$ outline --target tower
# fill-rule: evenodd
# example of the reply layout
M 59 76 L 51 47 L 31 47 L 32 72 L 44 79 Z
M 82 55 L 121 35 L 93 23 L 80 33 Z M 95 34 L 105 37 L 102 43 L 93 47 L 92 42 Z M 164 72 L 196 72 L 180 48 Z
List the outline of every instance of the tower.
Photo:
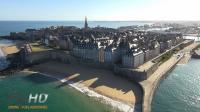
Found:
M 87 29 L 88 28 L 87 17 L 85 15 L 85 23 L 84 28 Z

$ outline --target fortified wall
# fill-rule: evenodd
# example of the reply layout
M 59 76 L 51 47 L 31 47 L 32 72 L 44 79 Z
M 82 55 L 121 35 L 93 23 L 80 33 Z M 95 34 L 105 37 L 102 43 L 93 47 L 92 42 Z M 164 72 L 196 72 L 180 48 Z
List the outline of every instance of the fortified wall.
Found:
M 28 65 L 32 65 L 41 63 L 49 61 L 58 61 L 63 63 L 70 64 L 70 63 L 88 66 L 102 69 L 113 70 L 113 64 L 105 63 L 94 62 L 90 60 L 84 60 L 73 57 L 75 56 L 69 55 L 72 53 L 65 51 L 53 50 L 49 50 L 49 51 L 33 52 L 27 55 L 26 60 L 26 64 Z
M 152 66 L 144 71 L 140 71 L 136 69 L 122 68 L 116 65 L 114 67 L 114 73 L 117 74 L 124 76 L 136 81 L 146 80 L 151 74 L 153 74 L 154 71 L 158 68 L 159 64 L 160 63 L 154 63 Z
M 137 81 L 145 80 L 154 73 L 154 71 L 158 69 L 159 64 L 158 62 L 150 61 L 150 66 L 146 67 L 142 67 L 146 69 L 136 69 L 124 68 L 118 65 L 116 65 L 109 63 L 103 63 L 95 62 L 91 60 L 85 60 L 77 58 L 73 57 L 75 56 L 70 55 L 71 53 L 67 51 L 55 50 L 48 50 L 50 51 L 34 52 L 33 52 L 27 55 L 26 59 L 26 63 L 27 65 L 31 65 L 49 61 L 53 60 L 68 64 L 71 63 L 76 64 L 80 64 L 86 66 L 94 67 L 96 68 L 103 69 L 112 70 L 115 74 L 130 78 L 131 79 Z M 188 40 L 174 47 L 166 52 L 165 53 L 170 52 L 176 48 L 180 48 L 189 45 L 195 41 L 192 40 Z M 162 57 L 162 56 L 164 53 L 153 59 L 153 60 L 157 60 Z
M 118 65 L 114 65 L 114 73 L 117 74 L 124 76 L 136 81 L 140 81 L 145 80 L 153 74 L 157 69 L 160 63 L 157 61 L 159 60 L 163 57 L 162 56 L 169 52 L 171 52 L 177 48 L 180 48 L 181 49 L 193 43 L 195 41 L 193 40 L 186 40 L 181 43 L 175 46 L 169 50 L 165 52 L 162 54 L 161 54 L 150 61 L 146 63 L 149 63 L 150 65 L 151 66 L 146 66 L 145 69 L 139 69 L 135 68 L 137 69 L 124 68 Z
M 53 51 L 47 51 L 37 52 L 33 52 L 27 55 L 26 59 L 26 63 L 27 65 L 31 65 L 45 62 L 52 60 L 59 61 L 65 63 L 70 63 L 70 56 L 68 52 L 60 51 L 55 51 L 51 50 Z

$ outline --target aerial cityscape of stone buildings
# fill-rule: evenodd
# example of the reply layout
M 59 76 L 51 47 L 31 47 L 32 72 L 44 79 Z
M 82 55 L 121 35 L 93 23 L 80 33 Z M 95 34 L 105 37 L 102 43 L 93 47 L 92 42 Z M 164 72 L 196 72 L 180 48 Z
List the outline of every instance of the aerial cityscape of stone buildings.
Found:
M 51 26 L 53 27 L 38 29 L 40 30 L 32 29 L 28 29 L 24 32 L 14 33 L 10 33 L 10 39 L 18 38 L 25 39 L 29 41 L 34 41 L 39 40 L 47 46 L 61 49 L 70 51 L 71 55 L 72 55 L 78 59 L 98 63 L 103 63 L 113 65 L 118 65 L 123 68 L 129 68 L 134 69 L 138 67 L 148 61 L 152 59 L 174 46 L 183 41 L 182 33 L 166 32 L 162 31 L 158 32 L 150 31 L 145 31 L 134 29 L 126 29 L 128 28 L 122 29 L 123 28 L 117 29 L 101 27 L 96 27 L 92 28 L 88 27 L 87 19 L 85 16 L 85 21 L 84 28 L 79 28 L 72 26 L 62 27 L 64 26 L 57 27 Z
M 79 29 L 74 27 L 62 28 L 57 28 L 57 31 L 61 32 L 57 34 L 45 36 L 44 43 L 49 46 L 56 46 L 56 45 L 62 49 L 70 50 L 73 55 L 78 58 L 84 60 L 89 60 L 95 62 L 115 64 L 119 64 L 123 67 L 130 68 L 136 68 L 146 62 L 152 59 L 157 56 L 161 53 L 175 45 L 183 41 L 182 35 L 179 33 L 154 32 L 141 31 L 133 30 L 120 31 L 116 29 L 98 27 L 94 28 L 88 28 L 87 18 L 85 18 L 85 24 L 83 29 Z

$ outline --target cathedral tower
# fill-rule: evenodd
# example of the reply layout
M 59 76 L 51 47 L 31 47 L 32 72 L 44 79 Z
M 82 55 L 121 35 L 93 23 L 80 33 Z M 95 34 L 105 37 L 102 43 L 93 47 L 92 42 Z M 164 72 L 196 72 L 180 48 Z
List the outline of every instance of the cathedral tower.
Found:
M 84 28 L 87 29 L 88 28 L 87 17 L 85 15 L 85 23 Z

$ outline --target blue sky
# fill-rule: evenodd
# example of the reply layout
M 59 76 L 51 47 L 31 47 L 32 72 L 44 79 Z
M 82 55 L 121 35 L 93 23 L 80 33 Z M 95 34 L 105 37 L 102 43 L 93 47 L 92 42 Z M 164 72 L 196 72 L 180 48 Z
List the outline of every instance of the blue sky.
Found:
M 110 20 L 120 21 L 127 20 L 200 20 L 200 12 L 199 14 L 200 9 L 199 4 L 200 4 L 199 0 L 0 0 L 0 20 L 59 20 L 83 20 L 85 15 L 90 20 Z

